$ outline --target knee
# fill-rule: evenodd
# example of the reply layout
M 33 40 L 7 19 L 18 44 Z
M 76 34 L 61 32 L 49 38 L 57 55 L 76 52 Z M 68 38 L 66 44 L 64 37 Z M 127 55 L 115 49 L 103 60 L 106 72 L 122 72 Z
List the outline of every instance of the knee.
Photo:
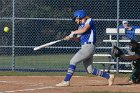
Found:
M 70 60 L 70 65 L 76 65 L 77 62 L 73 60 Z

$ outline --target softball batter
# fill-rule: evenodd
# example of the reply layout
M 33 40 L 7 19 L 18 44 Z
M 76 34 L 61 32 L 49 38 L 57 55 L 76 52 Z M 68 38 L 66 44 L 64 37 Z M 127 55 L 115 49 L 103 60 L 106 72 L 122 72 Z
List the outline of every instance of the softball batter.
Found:
M 66 75 L 64 80 L 60 83 L 55 85 L 58 86 L 70 86 L 70 80 L 73 75 L 76 68 L 76 65 L 81 62 L 83 62 L 83 64 L 87 72 L 87 73 L 103 77 L 107 79 L 108 79 L 109 86 L 113 84 L 114 79 L 114 75 L 112 74 L 108 74 L 110 73 L 103 72 L 95 68 L 94 69 L 92 65 L 93 59 L 93 55 L 95 51 L 96 35 L 96 31 L 94 23 L 94 20 L 88 17 L 85 11 L 81 10 L 79 10 L 74 13 L 74 17 L 73 19 L 79 26 L 78 30 L 72 31 L 70 35 L 65 38 L 67 40 L 74 40 L 79 38 L 79 40 L 81 44 L 81 48 L 73 57 L 70 61 L 69 67 Z M 76 34 L 77 36 L 77 38 L 72 37 Z

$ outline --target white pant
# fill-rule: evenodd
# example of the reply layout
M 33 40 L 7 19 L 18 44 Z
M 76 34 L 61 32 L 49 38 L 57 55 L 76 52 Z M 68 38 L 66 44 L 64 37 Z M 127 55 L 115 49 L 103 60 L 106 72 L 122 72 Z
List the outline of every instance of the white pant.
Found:
M 70 65 L 77 65 L 77 63 L 83 62 L 85 68 L 88 73 L 92 73 L 93 72 L 93 68 L 92 63 L 93 65 L 92 61 L 93 63 L 93 55 L 95 51 L 95 45 L 93 44 L 86 44 L 82 45 L 81 49 L 74 55 L 70 62 Z

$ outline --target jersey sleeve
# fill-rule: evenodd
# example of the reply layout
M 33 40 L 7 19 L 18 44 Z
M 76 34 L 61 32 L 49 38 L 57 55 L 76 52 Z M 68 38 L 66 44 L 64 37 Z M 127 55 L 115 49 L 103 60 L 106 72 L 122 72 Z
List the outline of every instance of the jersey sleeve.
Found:
M 85 24 L 86 26 L 87 24 L 91 26 L 91 23 L 92 19 L 90 18 L 89 20 L 88 18 Z

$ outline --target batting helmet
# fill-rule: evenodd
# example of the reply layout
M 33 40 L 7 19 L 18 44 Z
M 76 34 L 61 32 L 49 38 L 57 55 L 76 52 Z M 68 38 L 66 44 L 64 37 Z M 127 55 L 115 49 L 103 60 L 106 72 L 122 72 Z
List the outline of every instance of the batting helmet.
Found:
M 83 10 L 76 10 L 78 11 L 74 12 L 74 16 L 73 20 L 75 20 L 77 18 L 81 19 L 87 15 L 85 11 Z

